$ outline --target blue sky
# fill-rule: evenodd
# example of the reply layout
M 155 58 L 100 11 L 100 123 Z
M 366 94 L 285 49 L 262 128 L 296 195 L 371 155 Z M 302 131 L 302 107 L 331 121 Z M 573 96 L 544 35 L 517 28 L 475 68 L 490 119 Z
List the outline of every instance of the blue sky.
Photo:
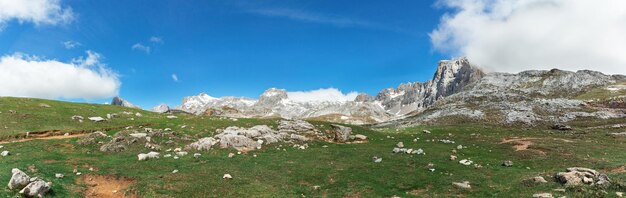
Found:
M 71 8 L 73 19 L 67 22 L 53 25 L 17 20 L 7 20 L 0 32 L 0 56 L 21 53 L 62 62 L 71 62 L 74 58 L 87 56 L 86 51 L 98 53 L 103 64 L 118 75 L 121 83 L 118 95 L 146 109 L 163 102 L 173 106 L 180 104 L 183 97 L 205 92 L 213 96 L 245 96 L 255 98 L 269 87 L 283 88 L 292 91 L 302 91 L 333 87 L 346 92 L 352 91 L 365 92 L 374 95 L 383 88 L 394 87 L 404 82 L 423 81 L 431 78 L 439 60 L 450 57 L 434 51 L 428 34 L 436 28 L 445 9 L 434 7 L 434 1 L 421 0 L 375 1 L 354 0 L 350 1 L 321 0 L 317 1 L 292 0 L 288 1 L 228 1 L 224 0 L 198 1 L 154 1 L 150 0 L 124 1 L 63 0 L 58 3 L 64 8 Z M 68 41 L 79 43 L 69 50 L 63 43 Z M 107 99 L 87 99 L 91 102 L 109 101 Z M 177 81 L 172 78 L 174 73 L 177 77 Z

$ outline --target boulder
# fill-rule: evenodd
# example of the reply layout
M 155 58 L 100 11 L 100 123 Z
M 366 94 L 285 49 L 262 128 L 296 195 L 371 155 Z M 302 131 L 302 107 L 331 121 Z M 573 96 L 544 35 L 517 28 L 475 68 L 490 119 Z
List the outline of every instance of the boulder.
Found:
M 460 189 L 467 190 L 471 189 L 471 186 L 469 182 L 467 181 L 463 181 L 465 182 L 455 182 L 451 183 L 454 184 L 452 185 Z
M 315 133 L 318 131 L 317 130 L 313 125 L 308 122 L 301 120 L 280 120 L 279 123 L 278 130 L 279 132 L 294 133 L 302 134 L 303 133 Z
M 157 152 L 150 152 L 146 154 L 142 153 L 138 154 L 138 160 L 140 161 L 144 161 L 149 159 L 158 158 L 160 154 Z
M 101 122 L 107 120 L 101 117 L 89 117 L 88 119 L 95 122 Z
M 513 162 L 509 160 L 505 161 L 502 163 L 502 166 L 509 167 L 513 166 Z
M 241 151 L 242 150 L 253 150 L 260 146 L 257 141 L 242 135 L 232 135 L 228 134 L 230 135 L 224 135 L 220 137 L 220 147 L 223 148 L 233 148 Z
M 0 156 L 4 156 L 2 157 L 10 155 L 10 152 L 5 150 L 6 151 L 2 151 L 0 154 Z
M 357 140 L 367 140 L 367 136 L 360 134 L 356 134 L 355 137 Z
M 549 193 L 538 193 L 536 194 L 535 194 L 531 197 L 536 198 L 553 198 L 553 195 Z
M 30 178 L 27 174 L 20 170 L 16 168 L 12 169 L 12 176 L 8 184 L 9 189 L 15 190 L 16 189 L 21 189 L 27 186 L 30 182 Z
M 146 138 L 147 137 L 147 133 L 131 133 L 133 134 L 129 134 L 129 136 L 140 139 L 142 138 Z
M 561 183 L 567 186 L 578 186 L 586 184 L 591 185 L 607 186 L 611 184 L 611 182 L 607 175 L 601 174 L 593 169 L 577 167 L 570 168 L 566 168 L 567 172 L 560 172 L 555 175 L 556 179 Z
M 307 141 L 310 140 L 306 137 L 302 135 L 292 134 L 291 133 L 290 137 L 292 140 L 301 141 Z
M 37 196 L 38 197 L 42 197 L 49 192 L 50 188 L 50 183 L 38 179 L 30 183 L 24 188 L 19 192 L 19 193 L 24 195 L 28 197 L 33 197 Z
M 532 178 L 532 181 L 536 183 L 547 183 L 547 181 L 543 178 L 545 177 L 539 176 Z
M 330 125 L 333 129 L 335 133 L 335 137 L 334 140 L 338 142 L 346 142 L 348 141 L 352 131 L 352 128 L 339 125 L 335 124 Z
M 212 146 L 219 142 L 214 138 L 210 137 L 206 137 L 208 138 L 203 138 L 186 146 L 185 147 L 186 150 L 198 150 L 196 151 L 210 150 Z

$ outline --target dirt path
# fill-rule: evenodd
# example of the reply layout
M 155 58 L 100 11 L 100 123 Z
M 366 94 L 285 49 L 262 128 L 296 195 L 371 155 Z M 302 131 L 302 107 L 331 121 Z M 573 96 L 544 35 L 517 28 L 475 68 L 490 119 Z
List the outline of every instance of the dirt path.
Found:
M 68 133 L 64 133 L 60 135 L 56 134 L 52 134 L 42 135 L 40 134 L 32 136 L 28 136 L 22 139 L 6 141 L 0 141 L 0 144 L 13 143 L 24 142 L 34 140 L 42 140 L 61 139 L 65 139 L 81 137 L 86 135 L 89 133 L 84 132 L 82 133 L 76 133 L 72 134 Z
M 125 191 L 129 189 L 129 187 L 135 183 L 135 180 L 128 178 L 119 178 L 114 176 L 108 175 L 86 175 L 81 177 L 79 182 L 84 182 L 85 185 L 86 183 L 87 189 L 85 192 L 85 197 L 90 198 L 136 198 L 137 196 Z

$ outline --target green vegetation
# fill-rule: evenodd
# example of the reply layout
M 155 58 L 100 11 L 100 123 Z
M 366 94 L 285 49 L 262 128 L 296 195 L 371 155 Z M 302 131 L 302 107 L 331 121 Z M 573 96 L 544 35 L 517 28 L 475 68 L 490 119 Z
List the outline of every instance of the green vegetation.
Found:
M 110 175 L 135 181 L 128 191 L 142 197 L 390 197 L 395 195 L 402 197 L 531 197 L 534 193 L 549 192 L 558 197 L 613 197 L 617 191 L 626 191 L 622 184 L 626 179 L 622 166 L 626 165 L 626 139 L 607 136 L 608 132 L 622 132 L 611 128 L 594 129 L 585 127 L 600 124 L 589 120 L 578 124 L 573 132 L 554 131 L 543 128 L 533 128 L 486 126 L 473 124 L 428 126 L 400 129 L 387 128 L 374 130 L 353 126 L 354 132 L 368 136 L 370 142 L 358 144 L 338 144 L 319 141 L 309 143 L 309 148 L 304 150 L 293 148 L 287 143 L 272 145 L 231 158 L 227 155 L 237 151 L 228 149 L 215 149 L 205 152 L 198 158 L 193 157 L 193 152 L 179 159 L 163 158 L 137 162 L 137 154 L 150 151 L 138 143 L 120 153 L 105 153 L 98 150 L 99 145 L 79 145 L 76 138 L 40 140 L 1 144 L 13 154 L 0 158 L 0 182 L 9 182 L 11 168 L 19 168 L 28 174 L 53 182 L 51 197 L 83 197 L 87 187 L 73 172 L 75 168 L 85 175 Z M 175 119 L 169 119 L 163 114 L 107 105 L 81 104 L 36 99 L 0 98 L 0 137 L 5 141 L 21 136 L 26 132 L 51 130 L 72 131 L 107 129 L 107 134 L 112 135 L 128 126 L 148 126 L 154 128 L 170 128 L 180 136 L 189 135 L 195 139 L 212 135 L 215 130 L 229 126 L 251 126 L 261 124 L 276 126 L 276 120 L 241 119 L 237 120 L 180 115 Z M 553 189 L 566 188 L 552 179 L 555 173 L 574 166 L 592 168 L 608 174 L 615 185 L 602 190 L 591 187 L 568 188 L 566 192 L 554 192 Z M 71 119 L 73 115 L 106 117 L 106 113 L 118 113 L 119 117 L 105 122 L 96 123 L 86 120 L 82 123 Z M 404 142 L 405 147 L 425 150 L 426 155 L 392 154 L 392 150 L 398 142 Z M 505 138 L 533 138 L 527 150 L 515 151 L 516 142 L 502 143 Z M 473 189 L 461 190 L 453 187 L 451 182 L 469 181 Z M 525 180 L 537 176 L 544 176 L 549 183 L 535 185 Z M 0 189 L 0 197 L 14 197 L 17 193 L 4 187 Z M 194 140 L 182 140 L 172 145 L 163 145 L 164 149 L 180 147 Z M 465 166 L 457 163 L 462 159 L 469 159 L 483 167 Z M 328 129 L 328 123 L 315 121 L 314 125 L 324 130 Z M 512 167 L 500 166 L 505 159 L 515 162 Z M 377 164 L 372 161 L 373 156 L 383 157 L 383 161 Z M 123 111 L 140 113 L 144 116 L 124 115 Z M 454 140 L 455 144 L 445 144 L 437 140 Z M 39 170 L 34 173 L 27 170 L 32 164 Z M 55 178 L 54 173 L 65 173 L 65 178 Z M 221 179 L 227 173 L 233 176 L 232 180 Z M 459 156 L 456 161 L 449 160 L 452 154 Z M 453 153 L 458 145 L 468 146 Z M 429 163 L 433 164 L 434 172 L 429 171 Z M 40 107 L 41 102 L 51 107 Z M 426 128 L 433 133 L 422 133 Z M 614 119 L 610 123 L 620 122 Z

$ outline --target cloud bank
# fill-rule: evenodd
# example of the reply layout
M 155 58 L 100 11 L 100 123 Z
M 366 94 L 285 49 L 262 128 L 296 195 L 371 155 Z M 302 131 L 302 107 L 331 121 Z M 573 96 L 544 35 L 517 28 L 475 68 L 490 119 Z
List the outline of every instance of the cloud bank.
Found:
M 339 90 L 335 88 L 325 88 L 321 89 L 308 91 L 287 92 L 288 98 L 293 101 L 300 102 L 326 101 L 352 101 L 358 96 L 358 92 L 352 92 L 345 94 Z
M 618 0 L 596 0 L 590 1 L 580 0 L 439 0 L 437 5 L 454 10 L 444 15 L 437 29 L 430 33 L 431 41 L 435 50 L 454 56 L 467 56 L 469 60 L 492 71 L 509 72 L 516 72 L 533 69 L 547 69 L 558 68 L 568 70 L 590 69 L 612 74 L 626 74 L 626 27 L 626 1 Z
M 88 99 L 107 98 L 117 95 L 121 84 L 118 79 L 118 75 L 107 68 L 104 64 L 100 63 L 101 56 L 95 52 L 87 51 L 87 57 L 81 57 L 75 59 L 69 63 L 66 63 L 55 60 L 47 60 L 34 56 L 30 56 L 19 54 L 7 55 L 0 57 L 0 96 L 10 96 L 44 98 L 81 98 Z
M 0 27 L 4 26 L 8 22 L 12 20 L 16 20 L 21 23 L 30 22 L 39 25 L 56 25 L 71 22 L 74 18 L 74 14 L 71 8 L 67 7 L 62 7 L 59 0 L 0 0 Z

